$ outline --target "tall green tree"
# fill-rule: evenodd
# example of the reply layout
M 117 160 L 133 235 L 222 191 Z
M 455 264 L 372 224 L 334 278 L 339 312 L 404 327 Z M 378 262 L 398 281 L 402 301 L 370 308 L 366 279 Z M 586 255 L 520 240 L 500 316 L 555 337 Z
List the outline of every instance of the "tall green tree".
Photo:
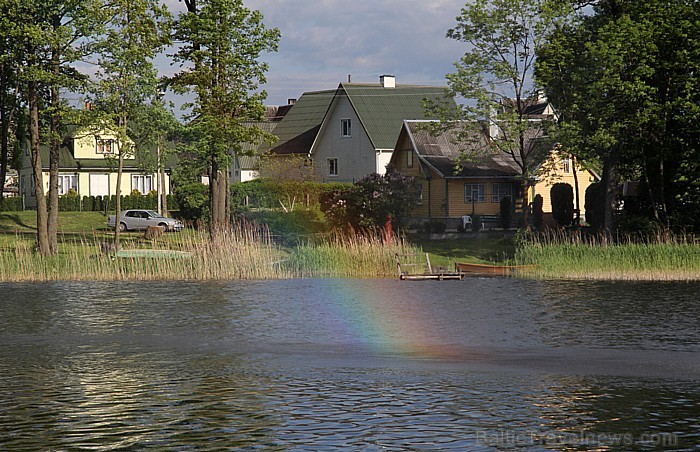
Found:
M 700 217 L 700 205 L 697 201 L 700 185 L 697 181 L 699 104 L 700 98 L 700 10 L 694 0 L 661 1 L 602 0 L 595 2 L 592 14 L 580 14 L 567 26 L 556 30 L 540 52 L 535 75 L 559 110 L 561 127 L 558 138 L 581 157 L 602 162 L 603 178 L 604 229 L 614 232 L 619 184 L 624 179 L 641 180 L 645 189 L 641 195 L 647 199 L 651 216 L 664 226 L 669 226 L 672 218 L 681 216 L 690 210 Z M 686 217 L 682 224 L 692 223 L 692 219 Z
M 9 167 L 13 145 L 12 132 L 17 130 L 14 126 L 18 111 L 19 101 L 19 91 L 17 75 L 19 65 L 13 47 L 14 42 L 10 39 L 10 33 L 4 34 L 0 38 L 0 183 L 4 184 Z M 0 29 L 9 30 L 15 26 L 12 19 L 12 5 L 8 5 L 5 0 L 1 0 L 0 5 Z M 0 188 L 0 211 L 2 209 L 4 191 Z
M 53 255 L 58 251 L 58 221 L 59 199 L 58 183 L 59 171 L 59 152 L 67 119 L 71 116 L 72 110 L 62 97 L 67 92 L 80 92 L 86 89 L 87 76 L 78 72 L 74 66 L 76 62 L 83 60 L 92 54 L 95 39 L 104 28 L 104 23 L 107 18 L 102 7 L 102 0 L 67 0 L 60 2 L 33 2 L 34 6 L 41 5 L 44 9 L 49 40 L 47 57 L 48 87 L 50 99 L 47 111 L 49 126 L 49 186 L 47 226 L 50 250 Z
M 40 112 L 42 108 L 42 90 L 49 80 L 46 64 L 50 39 L 44 5 L 16 0 L 4 0 L 2 5 L 4 32 L 7 45 L 7 52 L 2 59 L 16 71 L 17 89 L 21 103 L 28 109 L 29 141 L 34 186 L 36 194 L 37 238 L 37 248 L 40 253 L 46 255 L 51 253 L 48 231 L 48 216 L 43 177 L 43 167 L 40 151 Z
M 62 97 L 66 91 L 79 91 L 86 78 L 73 67 L 74 63 L 86 57 L 90 52 L 91 39 L 101 28 L 105 18 L 101 14 L 100 2 L 96 0 L 69 0 L 61 2 L 42 0 L 27 2 L 12 0 L 3 0 L 0 18 L 7 33 L 2 40 L 2 96 L 0 100 L 2 113 L 3 161 L 1 172 L 6 168 L 10 123 L 13 118 L 18 118 L 17 109 L 28 105 L 30 116 L 30 137 L 35 184 L 37 191 L 37 214 L 39 251 L 45 254 L 57 253 L 59 147 L 61 142 L 64 119 L 67 109 Z M 44 163 L 38 153 L 41 144 L 49 144 L 49 181 L 48 206 L 45 195 L 42 172 Z M 15 92 L 15 99 L 10 98 L 13 88 Z M 15 134 L 22 132 L 15 128 Z
M 111 15 L 110 25 L 99 45 L 99 62 L 98 81 L 92 88 L 95 103 L 96 123 L 116 132 L 117 137 L 115 158 L 117 169 L 116 194 L 116 214 L 117 220 L 121 213 L 121 186 L 124 159 L 137 151 L 131 128 L 133 124 L 143 119 L 144 105 L 150 102 L 158 94 L 159 82 L 157 71 L 153 64 L 153 58 L 170 43 L 171 16 L 166 7 L 156 0 L 114 0 L 109 3 L 109 11 Z M 115 230 L 115 247 L 120 247 L 120 232 L 118 226 Z
M 241 0 L 187 0 L 187 11 L 181 14 L 177 23 L 176 34 L 178 41 L 184 42 L 174 57 L 175 61 L 182 63 L 186 68 L 172 78 L 172 85 L 178 93 L 194 93 L 195 101 L 188 105 L 191 110 L 189 126 L 191 141 L 187 151 L 191 155 L 197 154 L 205 162 L 208 169 L 210 196 L 210 231 L 215 232 L 230 223 L 230 194 L 228 173 L 233 153 L 243 154 L 242 144 L 274 140 L 270 134 L 255 126 L 250 127 L 249 122 L 263 119 L 265 92 L 260 90 L 260 85 L 265 83 L 266 64 L 259 59 L 264 52 L 276 51 L 280 35 L 278 30 L 265 28 L 262 13 L 245 8 Z
M 567 2 L 543 0 L 476 0 L 465 5 L 457 19 L 457 25 L 447 32 L 448 37 L 465 43 L 467 48 L 461 59 L 455 63 L 457 71 L 447 75 L 448 84 L 453 94 L 464 98 L 466 102 L 458 107 L 456 112 L 442 111 L 437 113 L 449 127 L 458 124 L 464 128 L 460 138 L 468 145 L 473 141 L 470 137 L 479 137 L 487 128 L 490 136 L 487 148 L 481 151 L 503 153 L 520 167 L 522 180 L 526 191 L 532 179 L 533 172 L 543 153 L 551 149 L 548 142 L 544 140 L 551 125 L 548 121 L 533 121 L 528 111 L 537 95 L 532 77 L 532 73 L 538 49 L 543 45 L 546 37 L 567 14 L 569 7 Z M 477 139 L 474 144 L 482 141 Z

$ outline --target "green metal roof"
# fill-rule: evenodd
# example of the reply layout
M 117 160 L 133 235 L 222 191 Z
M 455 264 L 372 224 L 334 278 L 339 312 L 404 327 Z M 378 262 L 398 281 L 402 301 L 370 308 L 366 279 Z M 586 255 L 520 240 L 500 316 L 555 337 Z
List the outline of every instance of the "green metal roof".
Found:
M 279 124 L 274 132 L 280 140 L 272 146 L 272 151 L 279 154 L 308 153 L 313 145 L 334 99 L 343 96 L 347 96 L 375 149 L 393 149 L 404 120 L 427 119 L 424 109 L 424 99 L 454 104 L 454 100 L 447 94 L 446 87 L 407 85 L 397 85 L 393 88 L 385 88 L 379 84 L 341 83 L 336 90 L 329 90 L 304 93 Z
M 341 83 L 339 90 L 346 93 L 370 139 L 376 149 L 393 149 L 402 127 L 404 120 L 412 120 L 429 119 L 424 110 L 424 100 L 454 103 L 453 99 L 447 95 L 446 87 L 439 87 L 408 85 L 397 85 L 393 88 L 385 88 L 381 85 L 375 84 L 363 84 Z
M 336 89 L 304 93 L 279 123 L 275 129 L 274 134 L 280 139 L 272 146 L 273 152 L 280 154 L 301 153 L 308 153 L 315 139 L 321 124 L 336 93 Z

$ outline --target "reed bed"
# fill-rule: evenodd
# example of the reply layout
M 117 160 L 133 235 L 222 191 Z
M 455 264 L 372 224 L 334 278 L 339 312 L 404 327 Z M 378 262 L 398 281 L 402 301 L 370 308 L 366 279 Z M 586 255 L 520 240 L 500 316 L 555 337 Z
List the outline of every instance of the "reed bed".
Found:
M 320 242 L 301 244 L 295 248 L 285 265 L 292 273 L 302 277 L 320 276 L 325 277 L 342 277 L 361 278 L 397 276 L 395 254 L 409 254 L 416 253 L 420 250 L 407 242 L 405 238 L 394 235 L 387 244 L 382 234 L 376 231 L 358 232 L 354 231 L 349 233 L 337 232 Z
M 390 245 L 383 244 L 380 238 L 371 234 L 337 235 L 317 243 L 308 243 L 289 249 L 277 245 L 266 227 L 250 223 L 241 223 L 228 230 L 215 232 L 212 236 L 203 230 L 188 230 L 173 234 L 167 234 L 156 240 L 148 240 L 139 234 L 124 234 L 122 249 L 172 250 L 187 253 L 187 257 L 115 257 L 113 252 L 105 253 L 101 250 L 107 242 L 103 233 L 62 236 L 58 255 L 42 256 L 34 251 L 33 237 L 17 235 L 14 240 L 6 240 L 0 248 L 0 281 L 23 282 L 62 280 L 249 280 L 284 279 L 296 277 L 382 277 L 396 275 L 395 253 L 405 253 L 412 248 L 403 239 L 395 237 Z
M 176 234 L 167 234 L 155 241 L 143 239 L 125 239 L 123 249 L 175 250 L 185 252 L 188 256 L 176 258 L 166 256 L 129 258 L 115 257 L 114 253 L 101 253 L 104 241 L 102 234 L 63 239 L 57 256 L 42 256 L 34 252 L 34 244 L 27 239 L 18 237 L 10 250 L 7 244 L 0 254 L 0 281 L 99 280 L 202 280 L 287 278 L 292 276 L 283 270 L 279 263 L 285 253 L 270 240 L 270 234 L 266 229 L 248 225 L 240 225 L 230 230 L 218 232 L 212 236 L 203 231 L 188 231 Z
M 578 234 L 549 233 L 524 239 L 517 248 L 515 264 L 530 266 L 519 272 L 520 276 L 544 279 L 619 280 L 660 281 L 687 281 L 700 280 L 700 245 L 688 237 L 666 235 L 644 240 L 631 236 L 619 238 L 613 241 L 608 236 L 585 236 Z

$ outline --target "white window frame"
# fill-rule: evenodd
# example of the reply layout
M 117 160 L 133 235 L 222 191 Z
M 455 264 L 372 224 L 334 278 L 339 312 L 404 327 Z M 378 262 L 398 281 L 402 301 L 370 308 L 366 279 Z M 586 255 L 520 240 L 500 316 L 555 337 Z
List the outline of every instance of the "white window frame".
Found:
M 137 190 L 141 193 L 145 195 L 153 190 L 153 175 L 131 175 L 131 181 L 132 191 Z
M 338 176 L 338 158 L 328 158 L 327 160 L 328 174 L 329 176 L 336 177 Z
M 492 187 L 491 200 L 492 203 L 500 203 L 504 197 L 509 197 L 513 200 L 513 183 L 492 183 Z
M 99 154 L 110 154 L 110 155 L 115 153 L 115 144 L 113 139 L 106 139 L 96 138 L 96 153 Z
M 486 188 L 485 184 L 481 183 L 465 183 L 464 188 L 464 199 L 466 204 L 477 203 L 486 203 Z M 474 196 L 476 192 L 476 199 L 474 199 Z
M 406 167 L 408 168 L 412 168 L 414 164 L 413 151 L 414 150 L 409 150 L 407 151 L 406 160 Z
M 348 138 L 352 137 L 352 120 L 349 118 L 344 118 L 339 121 L 341 121 L 340 126 L 340 132 L 341 138 Z
M 571 174 L 572 160 L 570 157 L 566 157 L 562 159 L 562 169 L 565 174 Z
M 79 179 L 78 174 L 74 173 L 59 173 L 58 178 L 58 192 L 59 196 L 65 195 L 72 189 L 77 193 L 79 193 Z

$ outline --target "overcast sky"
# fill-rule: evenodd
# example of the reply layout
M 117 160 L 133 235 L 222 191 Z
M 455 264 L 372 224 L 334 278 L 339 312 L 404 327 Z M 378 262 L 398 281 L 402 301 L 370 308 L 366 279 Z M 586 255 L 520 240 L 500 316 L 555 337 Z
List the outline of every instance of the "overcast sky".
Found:
M 269 64 L 265 89 L 268 93 L 267 105 L 286 104 L 288 98 L 298 98 L 303 92 L 324 89 L 334 89 L 351 75 L 353 82 L 378 83 L 380 74 L 395 74 L 398 84 L 446 85 L 445 74 L 455 71 L 453 64 L 464 52 L 465 44 L 446 38 L 446 31 L 455 25 L 455 19 L 467 0 L 244 0 L 245 7 L 263 12 L 265 26 L 280 28 L 281 36 L 278 53 L 264 55 L 263 59 Z M 177 0 L 165 0 L 176 15 L 186 7 Z M 171 68 L 161 68 L 167 73 Z

